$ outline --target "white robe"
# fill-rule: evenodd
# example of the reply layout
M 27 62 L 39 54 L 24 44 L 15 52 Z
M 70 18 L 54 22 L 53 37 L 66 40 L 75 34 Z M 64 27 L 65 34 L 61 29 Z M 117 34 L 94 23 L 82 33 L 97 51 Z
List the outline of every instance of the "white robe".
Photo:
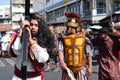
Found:
M 9 46 L 11 39 L 8 35 L 6 35 L 2 37 L 1 41 L 2 43 L 1 44 L 3 52 L 4 51 L 8 51 L 9 50 Z
M 20 39 L 18 36 L 12 46 L 12 48 L 14 52 L 17 56 L 16 61 L 15 63 L 17 68 L 20 70 L 21 70 L 21 66 L 22 56 L 22 44 L 20 43 Z M 48 60 L 49 56 L 46 49 L 43 48 L 37 44 L 35 44 L 37 48 L 36 50 L 31 49 L 34 55 L 38 62 L 43 63 L 44 63 Z M 27 71 L 31 72 L 35 71 L 35 70 L 32 65 L 31 61 L 30 61 L 28 57 L 27 64 L 28 62 L 27 67 Z M 29 78 L 26 79 L 28 80 L 41 80 L 41 76 L 37 76 L 39 77 Z M 20 80 L 22 79 L 18 78 L 15 74 L 12 79 L 13 80 Z

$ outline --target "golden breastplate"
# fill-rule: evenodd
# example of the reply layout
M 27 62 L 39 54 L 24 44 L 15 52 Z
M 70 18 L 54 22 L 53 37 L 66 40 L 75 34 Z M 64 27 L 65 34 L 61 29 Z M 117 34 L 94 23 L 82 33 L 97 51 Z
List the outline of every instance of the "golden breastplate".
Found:
M 85 39 L 86 41 L 85 36 L 82 32 L 81 34 L 76 34 L 68 36 L 63 36 L 64 42 L 65 56 L 65 60 L 68 67 L 69 68 L 74 72 L 78 71 L 80 68 L 85 67 L 85 54 L 84 56 L 85 52 Z

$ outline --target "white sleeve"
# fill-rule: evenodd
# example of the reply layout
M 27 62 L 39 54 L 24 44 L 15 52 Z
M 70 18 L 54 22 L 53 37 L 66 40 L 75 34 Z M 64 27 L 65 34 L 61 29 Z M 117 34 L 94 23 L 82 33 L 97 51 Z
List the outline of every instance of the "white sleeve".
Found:
M 92 42 L 89 40 L 90 39 L 86 37 L 86 52 L 87 56 L 93 56 L 93 54 L 94 48 Z
M 58 43 L 58 51 L 62 51 L 62 53 L 64 49 L 63 48 L 63 44 L 60 40 Z
M 32 51 L 35 57 L 38 61 L 38 62 L 43 63 L 44 63 L 48 60 L 49 56 L 46 49 L 44 48 L 43 48 L 37 44 L 35 44 L 37 48 L 36 50 L 35 50 L 31 48 Z
M 22 50 L 22 45 L 20 41 L 20 38 L 18 36 L 15 41 L 12 46 L 12 47 L 14 54 L 19 55 L 21 54 Z
M 2 43 L 4 41 L 4 37 L 2 37 L 1 39 Z

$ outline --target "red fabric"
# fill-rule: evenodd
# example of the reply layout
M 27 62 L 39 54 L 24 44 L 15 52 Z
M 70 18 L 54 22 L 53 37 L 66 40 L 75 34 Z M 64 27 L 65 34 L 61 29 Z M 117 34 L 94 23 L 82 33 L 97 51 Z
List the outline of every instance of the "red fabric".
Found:
M 27 78 L 31 78 L 35 77 L 40 76 L 36 71 L 32 72 L 27 72 L 27 76 L 26 74 Z M 22 76 L 21 75 L 21 71 L 15 66 L 14 74 L 18 77 L 21 78 Z
M 69 18 L 75 18 L 80 19 L 79 13 L 75 12 L 65 12 L 66 17 Z
M 15 38 L 14 36 L 13 40 L 10 45 L 10 52 L 11 56 L 15 58 L 16 57 L 18 56 L 16 55 L 15 55 L 12 49 L 12 46 L 17 37 L 17 35 L 15 35 Z
M 36 59 L 32 60 L 32 58 L 30 56 L 30 52 L 28 52 L 28 56 L 30 59 L 34 68 L 39 75 L 41 75 L 41 79 L 44 80 L 45 80 L 44 69 L 44 64 L 43 63 L 39 63 Z
M 16 32 L 13 32 L 11 36 L 11 37 L 13 40 L 16 36 L 17 35 Z
M 27 78 L 31 78 L 36 77 L 41 75 L 41 79 L 44 80 L 45 80 L 44 70 L 43 67 L 44 69 L 44 64 L 43 63 L 39 63 L 36 59 L 32 60 L 29 53 L 28 52 L 28 57 L 29 57 L 35 70 L 35 72 L 27 72 L 27 76 L 26 74 Z M 18 69 L 17 68 L 15 65 L 15 71 L 14 72 L 17 77 L 21 78 L 21 71 Z
M 120 35 L 120 30 L 117 30 L 115 33 L 115 34 Z M 119 56 L 119 61 L 120 59 L 120 51 L 118 52 Z
M 74 18 L 78 19 L 80 27 L 81 29 L 82 27 L 82 23 L 81 18 L 79 14 L 80 13 L 74 12 L 65 12 L 65 16 L 68 18 Z
M 97 37 L 93 39 L 92 40 L 93 45 L 100 47 L 99 48 L 99 55 L 98 59 L 99 65 L 99 69 L 98 73 L 99 71 L 98 76 L 99 74 L 98 79 L 99 80 L 119 80 L 117 79 L 118 77 L 118 53 L 119 47 L 117 38 L 116 40 L 115 37 L 108 38 L 107 40 L 102 39 L 104 38 Z
M 120 31 L 118 31 L 114 32 L 118 35 L 120 35 Z
M 45 80 L 44 69 L 44 64 L 43 63 L 39 63 L 36 59 L 32 60 L 30 56 L 30 53 L 28 51 L 28 58 L 30 59 L 33 66 L 36 71 L 34 72 L 27 72 L 27 78 L 30 78 L 35 77 L 41 75 L 41 79 L 44 80 Z M 12 49 L 12 47 L 11 47 L 15 40 L 16 40 L 17 36 L 16 36 L 10 46 L 10 53 L 12 57 L 17 57 L 17 55 L 15 55 Z M 21 78 L 21 71 L 16 68 L 16 65 L 15 67 L 15 72 L 14 70 L 15 75 Z

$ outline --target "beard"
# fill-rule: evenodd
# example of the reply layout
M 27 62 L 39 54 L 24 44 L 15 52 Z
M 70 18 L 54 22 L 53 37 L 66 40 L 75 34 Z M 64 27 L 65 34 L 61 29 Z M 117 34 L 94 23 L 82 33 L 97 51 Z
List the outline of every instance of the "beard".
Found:
M 38 32 L 37 32 L 33 30 L 31 30 L 31 34 L 32 36 L 36 36 Z

